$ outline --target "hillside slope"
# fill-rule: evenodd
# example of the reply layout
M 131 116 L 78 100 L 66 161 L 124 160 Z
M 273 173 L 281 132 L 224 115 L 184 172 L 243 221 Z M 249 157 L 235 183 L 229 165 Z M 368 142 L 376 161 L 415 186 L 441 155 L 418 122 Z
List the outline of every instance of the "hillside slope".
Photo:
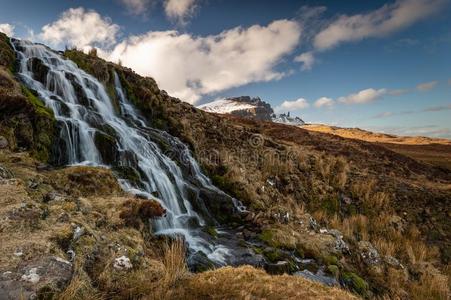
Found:
M 199 163 L 217 186 L 243 202 L 249 211 L 236 216 L 218 202 L 210 202 L 208 208 L 221 223 L 234 229 L 238 238 L 269 261 L 267 271 L 273 273 L 297 273 L 317 280 L 325 274 L 343 287 L 363 297 L 381 296 L 417 299 L 446 299 L 449 292 L 447 275 L 450 270 L 450 223 L 451 175 L 448 171 L 425 164 L 377 145 L 285 125 L 210 114 L 172 97 L 160 89 L 152 78 L 142 78 L 131 70 L 72 49 L 63 54 L 103 83 L 112 99 L 118 99 L 114 87 L 113 70 L 117 73 L 128 97 L 152 126 L 167 131 L 189 145 Z M 94 187 L 83 195 L 77 194 L 85 182 L 78 182 L 88 170 L 82 169 L 80 175 L 66 177 L 58 175 L 72 170 L 47 171 L 34 159 L 52 159 L 51 142 L 46 148 L 49 157 L 39 155 L 39 146 L 27 139 L 19 145 L 13 141 L 23 141 L 24 133 L 10 120 L 23 117 L 36 129 L 36 109 L 25 115 L 22 111 L 6 114 L 2 109 L 1 119 L 6 145 L 1 162 L 13 174 L 8 180 L 16 178 L 27 185 L 21 194 L 29 193 L 32 204 L 22 213 L 21 199 L 1 197 L 3 203 L 12 203 L 4 213 L 19 212 L 19 224 L 31 214 L 35 216 L 30 227 L 18 226 L 17 243 L 26 244 L 26 237 L 36 230 L 43 230 L 43 234 L 54 235 L 55 222 L 66 224 L 68 231 L 60 244 L 45 243 L 37 253 L 48 253 L 64 259 L 70 259 L 66 245 L 74 246 L 76 276 L 67 278 L 65 295 L 81 292 L 99 293 L 120 298 L 145 296 L 154 293 L 154 285 L 175 288 L 164 292 L 175 297 L 194 291 L 218 299 L 230 297 L 245 298 L 248 292 L 255 297 L 261 297 L 258 291 L 259 282 L 287 282 L 286 296 L 305 289 L 307 298 L 346 298 L 348 294 L 293 277 L 271 277 L 260 271 L 244 269 L 223 269 L 186 277 L 183 268 L 176 268 L 164 285 L 156 278 L 165 278 L 166 270 L 174 269 L 157 250 L 164 243 L 145 230 L 148 219 L 128 223 L 127 212 L 118 220 L 119 211 L 133 204 L 122 205 L 129 199 L 119 191 L 109 194 L 100 187 L 112 186 L 111 182 L 102 182 L 108 176 L 91 176 Z M 2 70 L 7 79 L 0 82 L 9 84 L 2 93 L 0 108 L 5 109 L 11 106 L 6 100 L 11 86 L 19 84 L 12 74 L 14 62 L 13 58 Z M 137 268 L 120 273 L 111 272 L 115 258 L 121 258 L 125 251 L 137 259 Z M 210 283 L 245 275 L 250 281 L 230 282 L 231 294 L 224 294 L 227 286 L 213 289 Z M 45 197 L 53 188 L 68 200 L 45 203 Z M 160 145 L 167 155 L 183 165 L 184 159 L 166 145 Z M 78 223 L 89 233 L 78 242 L 72 240 Z M 298 269 L 293 257 L 303 258 L 306 270 Z M 33 178 L 41 178 L 38 188 L 45 187 L 44 191 L 34 192 Z M 22 260 L 10 260 L 19 271 L 24 267 Z M 2 228 L 7 228 L 16 221 L 9 220 Z M 11 254 L 17 244 L 3 251 Z M 214 238 L 219 238 L 213 228 L 209 233 Z M 192 282 L 177 286 L 187 278 Z M 27 136 L 40 136 L 32 130 Z M 46 129 L 50 141 L 53 135 Z M 27 256 L 27 262 L 37 257 Z M 48 216 L 41 222 L 41 214 Z M 35 158 L 29 158 L 24 149 Z M 58 216 L 68 214 L 60 221 Z

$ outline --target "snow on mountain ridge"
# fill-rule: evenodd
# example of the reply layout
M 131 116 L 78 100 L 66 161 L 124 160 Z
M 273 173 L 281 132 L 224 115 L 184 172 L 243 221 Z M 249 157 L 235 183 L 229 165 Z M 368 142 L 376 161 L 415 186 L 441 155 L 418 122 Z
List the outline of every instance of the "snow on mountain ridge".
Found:
M 246 103 L 238 102 L 231 99 L 219 99 L 221 100 L 217 100 L 198 106 L 198 108 L 208 112 L 223 114 L 231 113 L 234 111 L 247 109 L 251 109 L 256 107 L 256 105 L 254 105 Z

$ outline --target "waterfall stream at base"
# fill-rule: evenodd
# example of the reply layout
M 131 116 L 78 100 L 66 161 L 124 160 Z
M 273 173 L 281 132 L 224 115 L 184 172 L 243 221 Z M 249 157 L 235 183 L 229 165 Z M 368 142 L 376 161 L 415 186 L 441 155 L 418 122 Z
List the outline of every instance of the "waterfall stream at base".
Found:
M 37 92 L 40 99 L 53 111 L 59 130 L 58 158 L 60 164 L 112 167 L 111 159 L 120 167 L 129 167 L 137 171 L 140 179 L 138 183 L 122 178 L 118 179 L 123 189 L 129 192 L 158 200 L 167 211 L 167 216 L 153 222 L 157 234 L 182 234 L 191 253 L 202 252 L 212 261 L 219 265 L 229 264 L 233 254 L 229 248 L 220 243 L 211 241 L 202 229 L 206 222 L 202 215 L 208 215 L 207 209 L 200 213 L 192 208 L 192 195 L 196 195 L 199 202 L 199 195 L 206 192 L 223 197 L 229 197 L 230 201 L 236 201 L 212 185 L 210 179 L 203 174 L 187 147 L 176 138 L 165 132 L 147 126 L 145 121 L 127 99 L 117 74 L 113 73 L 116 93 L 120 108 L 116 110 L 105 88 L 97 79 L 78 68 L 74 62 L 64 59 L 57 53 L 42 45 L 13 39 L 12 43 L 15 48 L 20 64 L 18 73 L 22 81 L 31 89 Z M 156 140 L 161 140 L 183 157 L 183 168 L 171 157 L 162 151 Z M 113 158 L 107 159 L 99 146 L 99 140 L 114 139 Z M 45 75 L 37 76 L 37 70 Z

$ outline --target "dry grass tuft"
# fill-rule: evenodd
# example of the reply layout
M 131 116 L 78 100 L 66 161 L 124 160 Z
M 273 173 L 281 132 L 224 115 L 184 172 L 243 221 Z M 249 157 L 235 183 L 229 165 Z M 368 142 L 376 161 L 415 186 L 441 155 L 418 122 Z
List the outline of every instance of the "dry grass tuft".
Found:
M 441 300 L 445 300 L 449 299 L 450 293 L 450 289 L 448 285 L 448 280 L 447 276 L 437 273 L 433 273 L 427 272 L 421 276 L 421 278 L 419 282 L 411 285 L 412 291 L 411 295 L 413 300 L 434 299 Z
M 360 215 L 355 215 L 345 219 L 341 220 L 339 216 L 335 215 L 330 222 L 331 226 L 341 231 L 344 235 L 346 237 L 354 239 L 355 238 L 359 240 L 368 240 L 369 236 L 368 230 L 369 222 L 367 217 L 359 214 Z
M 63 300 L 91 300 L 104 299 L 103 295 L 98 291 L 91 285 L 89 277 L 83 272 L 74 275 L 71 281 L 62 293 L 58 295 L 58 299 Z
M 341 289 L 328 287 L 324 285 L 300 277 L 287 275 L 275 276 L 269 275 L 262 270 L 259 270 L 249 266 L 245 266 L 237 268 L 226 267 L 215 270 L 197 274 L 183 281 L 172 295 L 171 299 L 331 299 L 357 299 L 357 297 Z

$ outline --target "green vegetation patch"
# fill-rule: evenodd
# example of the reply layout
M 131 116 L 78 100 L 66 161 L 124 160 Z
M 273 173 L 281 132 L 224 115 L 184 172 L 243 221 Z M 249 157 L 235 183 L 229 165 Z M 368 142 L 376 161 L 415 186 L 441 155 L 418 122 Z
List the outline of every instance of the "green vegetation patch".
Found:
M 346 285 L 347 286 L 354 292 L 364 297 L 367 295 L 369 287 L 368 283 L 366 281 L 356 274 L 352 272 L 344 272 L 342 275 L 342 279 Z

